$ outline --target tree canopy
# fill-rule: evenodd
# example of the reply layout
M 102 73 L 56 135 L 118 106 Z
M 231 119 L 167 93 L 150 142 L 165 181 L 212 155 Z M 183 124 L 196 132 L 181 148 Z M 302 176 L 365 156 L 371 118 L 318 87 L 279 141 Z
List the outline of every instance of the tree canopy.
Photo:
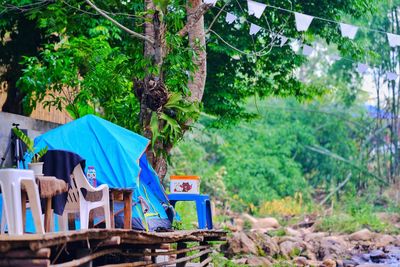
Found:
M 293 15 L 269 7 L 257 22 L 245 12 L 246 1 L 218 1 L 215 8 L 192 1 L 142 1 L 76 0 L 42 1 L 26 0 L 0 0 L 0 63 L 5 69 L 1 77 L 8 82 L 8 98 L 2 110 L 17 113 L 29 114 L 39 102 L 49 105 L 67 109 L 74 118 L 89 113 L 96 113 L 127 128 L 140 132 L 153 140 L 153 150 L 168 154 L 170 150 L 197 117 L 201 105 L 207 113 L 219 116 L 224 122 L 253 117 L 244 107 L 248 97 L 263 98 L 273 95 L 307 98 L 324 93 L 324 88 L 301 82 L 294 72 L 307 58 L 295 53 L 289 46 L 279 47 L 268 32 L 261 33 L 255 37 L 248 36 L 248 24 L 238 22 L 232 27 L 224 22 L 225 16 L 224 10 L 235 13 L 244 19 L 266 25 L 274 32 L 284 32 L 286 36 L 298 38 L 304 43 L 312 43 L 317 37 L 324 39 L 329 43 L 337 43 L 340 50 L 358 57 L 363 53 L 356 43 L 342 38 L 335 26 L 315 20 L 307 33 L 298 33 L 295 29 Z M 269 1 L 269 4 L 337 21 L 347 14 L 357 17 L 373 10 L 373 0 L 331 1 Z M 201 72 L 205 63 L 204 52 L 207 51 L 207 75 Z M 195 87 L 202 92 L 196 92 L 197 99 L 191 98 Z M 99 10 L 114 20 L 114 22 L 99 14 Z M 115 21 L 131 31 L 122 30 Z M 205 48 L 201 41 L 205 37 L 207 44 Z M 207 77 L 205 88 L 202 82 Z M 205 12 L 205 23 L 201 18 Z M 196 10 L 189 11 L 196 4 Z

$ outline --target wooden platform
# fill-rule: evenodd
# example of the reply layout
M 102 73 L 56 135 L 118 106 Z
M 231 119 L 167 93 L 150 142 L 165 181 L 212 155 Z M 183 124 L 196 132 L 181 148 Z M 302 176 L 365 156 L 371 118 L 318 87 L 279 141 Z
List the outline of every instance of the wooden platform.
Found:
M 0 235 L 0 266 L 64 266 L 88 266 L 92 262 L 94 266 L 183 266 L 187 263 L 197 261 L 197 266 L 206 266 L 211 260 L 209 254 L 213 251 L 209 241 L 224 241 L 226 237 L 226 232 L 211 230 L 180 231 L 151 233 L 133 230 L 115 229 L 110 230 L 102 229 L 92 229 L 83 231 L 70 231 L 62 233 L 51 233 L 43 235 L 33 234 L 26 234 L 22 236 L 16 236 Z

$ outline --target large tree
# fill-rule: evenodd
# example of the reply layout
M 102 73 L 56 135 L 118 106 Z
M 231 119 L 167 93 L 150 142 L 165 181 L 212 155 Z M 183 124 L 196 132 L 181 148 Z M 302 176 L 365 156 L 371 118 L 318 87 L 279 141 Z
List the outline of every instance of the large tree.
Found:
M 252 116 L 244 112 L 243 105 L 248 97 L 265 97 L 271 95 L 293 95 L 308 97 L 321 92 L 318 88 L 302 84 L 293 72 L 305 59 L 287 47 L 280 48 L 268 32 L 260 33 L 256 38 L 248 35 L 248 23 L 237 24 L 232 28 L 224 22 L 226 9 L 250 21 L 254 19 L 246 14 L 242 7 L 247 5 L 245 1 L 218 1 L 216 9 L 197 0 L 133 0 L 129 1 L 91 0 L 61 0 L 55 1 L 1 0 L 0 18 L 1 50 L 15 42 L 28 51 L 11 49 L 6 54 L 0 53 L 1 62 L 6 68 L 5 78 L 9 84 L 9 98 L 3 110 L 28 113 L 39 102 L 67 109 L 76 117 L 89 112 L 95 112 L 128 128 L 140 131 L 153 142 L 148 154 L 154 167 L 162 178 L 166 172 L 166 157 L 172 147 L 181 137 L 198 114 L 202 101 L 206 111 L 220 116 L 225 119 L 236 119 Z M 315 35 L 319 35 L 331 42 L 336 41 L 347 44 L 342 48 L 348 49 L 353 46 L 339 36 L 337 29 L 328 24 L 316 20 L 306 34 L 296 33 L 292 14 L 267 8 L 263 17 L 254 23 L 268 27 L 274 32 L 283 32 L 288 36 L 302 39 L 306 43 L 312 42 Z M 270 4 L 314 15 L 337 20 L 346 12 L 358 15 L 370 9 L 372 0 L 330 1 L 303 1 L 294 3 L 269 0 Z M 15 36 L 29 37 L 22 33 L 28 30 L 34 41 L 23 42 Z M 6 108 L 18 106 L 23 98 L 26 110 Z M 11 73 L 17 76 L 13 81 L 6 76 Z M 18 30 L 24 23 L 30 25 Z M 20 95 L 18 101 L 13 95 Z

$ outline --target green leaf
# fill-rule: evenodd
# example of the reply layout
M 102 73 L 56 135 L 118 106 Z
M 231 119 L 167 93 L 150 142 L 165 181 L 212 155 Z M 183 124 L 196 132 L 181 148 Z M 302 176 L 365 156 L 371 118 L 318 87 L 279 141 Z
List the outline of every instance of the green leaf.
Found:
M 154 145 L 157 139 L 161 136 L 160 133 L 159 128 L 159 124 L 158 117 L 156 112 L 152 112 L 151 116 L 150 125 L 150 129 L 152 133 L 151 146 L 154 147 Z
M 33 153 L 34 151 L 34 144 L 33 140 L 29 138 L 26 134 L 19 129 L 15 127 L 11 129 L 17 137 L 26 145 L 28 150 Z

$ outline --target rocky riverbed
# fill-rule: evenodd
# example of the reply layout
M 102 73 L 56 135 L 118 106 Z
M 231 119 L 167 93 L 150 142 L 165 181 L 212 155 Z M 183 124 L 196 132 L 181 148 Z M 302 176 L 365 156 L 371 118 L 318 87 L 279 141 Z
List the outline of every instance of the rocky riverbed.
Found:
M 266 217 L 262 223 L 249 220 L 253 225 L 250 230 L 234 229 L 226 244 L 220 248 L 226 258 L 239 265 L 242 264 L 248 266 L 304 266 L 347 267 L 356 266 L 364 267 L 383 266 L 400 266 L 400 235 L 391 235 L 375 233 L 367 229 L 363 229 L 351 234 L 338 234 L 323 232 L 315 232 L 312 223 L 293 227 L 281 227 L 275 219 Z M 275 235 L 278 231 L 279 235 Z

